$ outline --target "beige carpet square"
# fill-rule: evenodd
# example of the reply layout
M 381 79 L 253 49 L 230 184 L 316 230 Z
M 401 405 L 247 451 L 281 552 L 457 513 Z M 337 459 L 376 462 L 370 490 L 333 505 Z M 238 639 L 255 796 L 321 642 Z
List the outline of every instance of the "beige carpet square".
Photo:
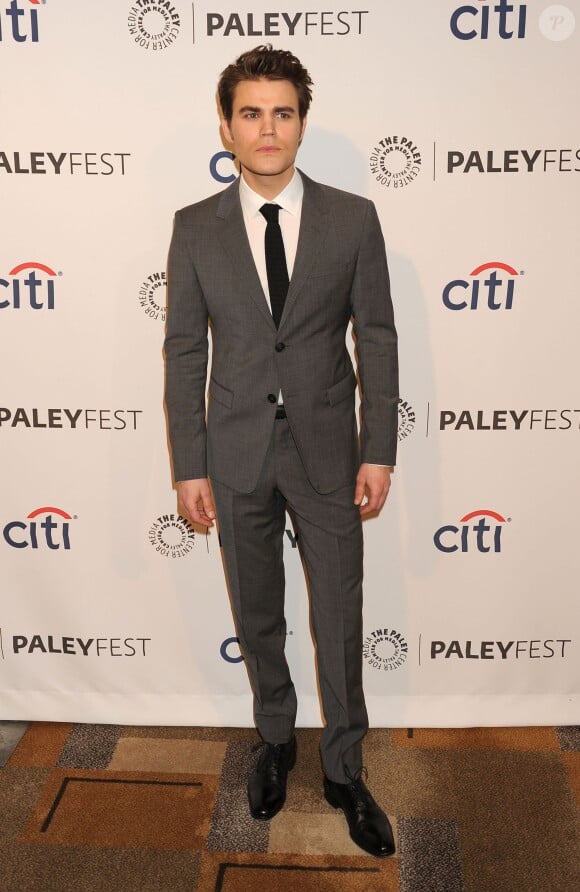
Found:
M 249 892 L 254 889 L 263 892 L 352 892 L 399 892 L 398 863 L 395 858 L 377 859 L 365 857 L 351 857 L 280 854 L 205 853 L 202 857 L 198 886 L 200 892 L 215 890 L 222 892 Z
M 216 776 L 184 775 L 142 775 L 135 773 L 91 772 L 87 774 L 79 770 L 57 770 L 52 773 L 21 836 L 20 841 L 71 846 L 99 846 L 121 848 L 147 848 L 155 850 L 199 850 L 204 847 L 217 790 Z
M 347 825 L 342 813 L 328 814 L 297 813 L 282 811 L 271 821 L 268 851 L 272 853 L 304 853 L 310 855 L 337 855 L 367 857 L 372 860 L 372 856 L 365 854 L 350 838 Z M 396 821 L 390 820 L 396 834 Z
M 227 746 L 227 741 L 213 741 L 178 739 L 174 740 L 164 739 L 123 737 L 118 742 L 108 767 L 111 770 L 126 771 L 179 772 L 199 774 L 220 774 Z

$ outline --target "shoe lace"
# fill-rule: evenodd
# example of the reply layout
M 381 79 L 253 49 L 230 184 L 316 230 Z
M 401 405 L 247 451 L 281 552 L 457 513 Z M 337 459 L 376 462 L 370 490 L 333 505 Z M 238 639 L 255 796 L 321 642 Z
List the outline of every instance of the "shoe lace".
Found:
M 368 778 L 368 770 L 366 766 L 362 766 L 353 773 L 345 765 L 345 773 L 348 779 L 348 789 L 356 798 L 365 802 L 370 805 L 374 803 L 374 799 L 366 787 L 365 782 Z
M 271 744 L 265 741 L 260 741 L 252 747 L 252 753 L 262 750 L 258 762 L 258 767 L 278 770 L 284 753 L 284 744 Z

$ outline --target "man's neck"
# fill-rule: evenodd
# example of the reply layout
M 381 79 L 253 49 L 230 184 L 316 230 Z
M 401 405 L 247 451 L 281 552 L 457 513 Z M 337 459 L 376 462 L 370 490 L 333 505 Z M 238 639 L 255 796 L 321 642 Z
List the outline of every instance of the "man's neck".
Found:
M 292 166 L 279 175 L 269 176 L 256 175 L 243 167 L 241 172 L 246 184 L 255 192 L 268 201 L 270 201 L 278 196 L 290 182 L 294 176 L 295 168 L 296 167 Z

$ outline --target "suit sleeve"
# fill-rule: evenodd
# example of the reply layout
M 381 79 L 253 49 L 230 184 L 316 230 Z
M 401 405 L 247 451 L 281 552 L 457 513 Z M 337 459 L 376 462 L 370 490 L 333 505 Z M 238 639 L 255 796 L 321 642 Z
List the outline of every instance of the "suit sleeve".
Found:
M 363 224 L 351 298 L 361 390 L 361 461 L 373 464 L 394 465 L 396 461 L 398 418 L 398 368 L 397 341 L 384 240 L 375 206 L 369 200 Z
M 174 477 L 176 481 L 207 477 L 206 450 L 205 396 L 208 355 L 208 311 L 194 266 L 191 250 L 192 229 L 185 229 L 179 211 L 176 215 L 168 260 L 168 301 L 166 334 L 164 346 L 166 365 L 165 395 Z

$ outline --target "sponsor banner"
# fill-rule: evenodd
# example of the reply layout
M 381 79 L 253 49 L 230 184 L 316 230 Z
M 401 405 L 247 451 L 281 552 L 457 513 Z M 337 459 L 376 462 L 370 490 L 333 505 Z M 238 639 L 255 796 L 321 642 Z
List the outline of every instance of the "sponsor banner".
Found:
M 580 236 L 574 189 L 580 167 L 580 141 L 574 119 L 580 70 L 577 35 L 578 2 L 471 0 L 423 4 L 418 11 L 400 3 L 272 5 L 265 0 L 233 5 L 199 0 L 102 0 L 82 5 L 82 16 L 55 0 L 0 0 L 3 129 L 0 139 L 0 188 L 4 225 L 0 279 L 2 501 L 0 529 L 4 598 L 0 619 L 3 718 L 147 724 L 252 724 L 252 699 L 230 609 L 217 528 L 208 533 L 180 516 L 172 485 L 163 402 L 162 342 L 172 287 L 164 272 L 174 210 L 224 189 L 238 176 L 237 161 L 221 140 L 214 92 L 220 72 L 242 52 L 265 42 L 296 53 L 314 79 L 313 103 L 297 165 L 313 179 L 373 199 L 382 225 L 389 260 L 401 358 L 401 397 L 398 404 L 399 467 L 382 515 L 364 522 L 364 673 L 371 722 L 394 726 L 575 722 L 578 712 L 575 581 L 580 573 L 575 515 L 578 487 L 575 450 L 580 423 L 576 344 L 580 321 L 574 260 Z M 311 642 L 308 591 L 291 513 L 283 524 L 288 655 L 303 725 L 319 724 L 320 712 Z M 224 248 L 223 261 L 240 302 L 262 294 L 245 294 L 239 255 Z M 206 233 L 195 227 L 188 232 L 186 249 L 204 259 Z M 320 233 L 343 248 L 339 220 L 331 216 Z M 231 411 L 241 411 L 251 394 L 238 394 Z M 354 359 L 358 343 L 347 331 L 347 347 Z M 341 252 L 356 277 L 358 258 Z M 205 288 L 212 270 L 204 267 L 199 281 Z M 239 347 L 233 333 L 228 364 Z M 216 326 L 229 320 L 212 312 Z M 295 298 L 309 300 L 307 286 Z

